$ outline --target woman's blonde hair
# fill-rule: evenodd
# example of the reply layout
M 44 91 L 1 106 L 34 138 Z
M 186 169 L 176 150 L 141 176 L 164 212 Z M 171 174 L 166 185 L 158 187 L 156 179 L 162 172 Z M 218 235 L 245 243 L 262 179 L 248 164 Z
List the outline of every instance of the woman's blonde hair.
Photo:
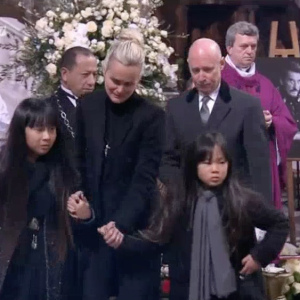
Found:
M 145 57 L 144 40 L 142 33 L 138 29 L 130 28 L 122 29 L 117 39 L 113 41 L 109 49 L 105 58 L 102 63 L 103 73 L 106 72 L 112 59 L 116 59 L 121 63 L 126 66 L 141 66 L 141 75 L 144 68 Z

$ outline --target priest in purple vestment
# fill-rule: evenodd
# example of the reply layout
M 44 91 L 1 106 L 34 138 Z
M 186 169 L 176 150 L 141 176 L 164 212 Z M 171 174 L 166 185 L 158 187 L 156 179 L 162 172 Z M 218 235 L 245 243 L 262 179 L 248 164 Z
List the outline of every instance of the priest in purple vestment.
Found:
M 260 99 L 263 108 L 270 139 L 270 154 L 272 170 L 273 195 L 274 203 L 277 208 L 281 208 L 281 189 L 284 187 L 286 179 L 286 162 L 288 153 L 297 130 L 297 126 L 282 98 L 279 92 L 271 82 L 270 80 L 256 71 L 255 62 L 259 33 L 257 27 L 250 23 L 244 22 L 237 22 L 228 29 L 226 36 L 226 43 L 227 55 L 225 58 L 225 65 L 222 74 L 222 78 L 231 86 L 255 96 Z

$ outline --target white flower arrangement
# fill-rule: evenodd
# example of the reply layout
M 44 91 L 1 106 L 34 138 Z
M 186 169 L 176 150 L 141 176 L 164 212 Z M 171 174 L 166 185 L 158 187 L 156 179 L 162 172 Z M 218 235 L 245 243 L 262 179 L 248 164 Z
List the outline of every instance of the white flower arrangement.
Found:
M 101 64 L 111 43 L 118 35 L 122 28 L 138 28 L 144 36 L 146 56 L 146 64 L 141 83 L 137 91 L 140 95 L 164 102 L 165 98 L 163 91 L 165 87 L 172 89 L 177 88 L 177 65 L 168 63 L 170 56 L 174 53 L 174 49 L 167 44 L 168 31 L 161 29 L 158 19 L 154 15 L 154 9 L 163 3 L 159 0 L 143 0 L 140 5 L 138 0 L 102 0 L 95 1 L 88 7 L 75 0 L 70 6 L 68 11 L 59 6 L 54 10 L 50 10 L 35 22 L 27 27 L 26 34 L 24 38 L 24 45 L 19 48 L 15 58 L 18 66 L 25 66 L 25 76 L 34 78 L 34 92 L 38 94 L 52 93 L 59 81 L 59 74 L 58 63 L 64 51 L 74 46 L 82 46 L 91 49 L 98 59 L 98 76 L 97 83 L 102 86 L 104 79 Z M 141 17 L 141 5 L 148 5 L 148 12 L 146 16 Z

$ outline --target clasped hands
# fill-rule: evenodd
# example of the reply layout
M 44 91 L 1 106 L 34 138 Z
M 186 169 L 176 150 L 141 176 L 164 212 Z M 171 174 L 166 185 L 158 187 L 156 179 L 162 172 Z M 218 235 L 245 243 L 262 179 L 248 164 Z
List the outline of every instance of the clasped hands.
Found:
M 264 109 L 263 114 L 264 112 L 265 122 L 268 129 L 271 125 L 272 123 L 272 114 L 269 112 L 271 111 L 265 110 Z
M 67 209 L 71 217 L 77 220 L 89 220 L 92 216 L 92 211 L 88 202 L 82 191 L 78 191 L 70 196 L 67 203 Z M 124 236 L 117 228 L 115 225 L 115 222 L 109 222 L 109 223 L 97 229 L 97 230 L 102 236 L 107 245 L 116 249 L 122 244 Z

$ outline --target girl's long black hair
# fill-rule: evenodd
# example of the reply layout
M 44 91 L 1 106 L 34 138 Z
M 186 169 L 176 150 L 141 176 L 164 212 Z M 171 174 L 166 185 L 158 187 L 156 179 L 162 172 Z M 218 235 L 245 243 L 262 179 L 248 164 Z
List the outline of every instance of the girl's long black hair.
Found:
M 180 225 L 187 229 L 191 224 L 191 219 L 193 216 L 195 204 L 198 198 L 199 190 L 206 188 L 204 183 L 199 180 L 197 172 L 197 168 L 198 164 L 211 159 L 215 146 L 219 146 L 228 164 L 228 173 L 221 187 L 217 187 L 222 196 L 223 200 L 223 219 L 230 246 L 232 251 L 236 248 L 238 242 L 244 231 L 251 228 L 250 220 L 247 215 L 247 210 L 246 205 L 251 201 L 262 197 L 242 184 L 234 172 L 232 160 L 228 150 L 226 142 L 223 136 L 220 133 L 212 132 L 201 134 L 193 143 L 188 146 L 183 156 L 182 169 L 179 176 L 175 176 L 164 188 L 164 197 L 161 197 L 160 205 L 158 205 L 152 216 L 148 230 L 146 231 L 148 239 L 165 242 L 169 240 L 171 236 L 176 235 L 177 229 Z
M 68 214 L 66 208 L 67 197 L 71 193 L 78 183 L 76 172 L 65 144 L 63 136 L 60 128 L 58 114 L 56 110 L 49 101 L 29 98 L 22 101 L 17 107 L 12 118 L 7 135 L 7 140 L 0 153 L 0 222 L 6 222 L 5 226 L 10 226 L 12 228 L 19 222 L 26 222 L 27 218 L 27 214 L 28 194 L 29 190 L 27 165 L 28 161 L 28 150 L 25 132 L 26 127 L 34 128 L 35 127 L 55 127 L 57 132 L 56 140 L 53 146 L 48 153 L 39 159 L 43 161 L 51 168 L 51 176 L 55 190 L 57 205 L 57 223 L 59 250 L 60 257 L 63 257 L 66 251 L 68 243 L 72 243 L 72 237 Z

